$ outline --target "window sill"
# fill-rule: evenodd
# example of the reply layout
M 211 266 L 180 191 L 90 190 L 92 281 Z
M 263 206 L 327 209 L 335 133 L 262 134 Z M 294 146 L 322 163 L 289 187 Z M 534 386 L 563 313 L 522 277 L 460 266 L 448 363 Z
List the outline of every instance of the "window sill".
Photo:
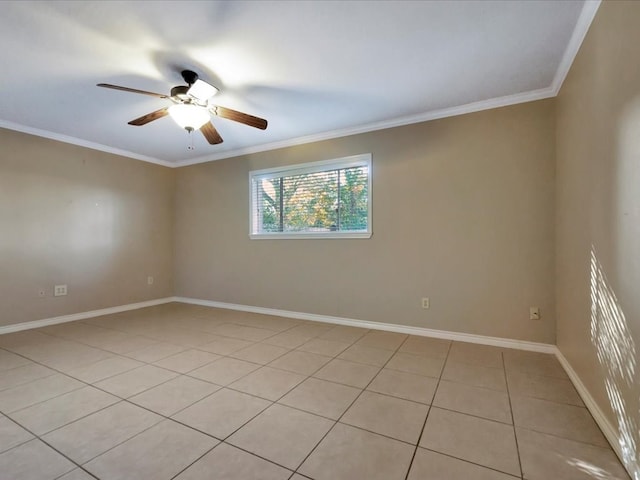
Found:
M 249 234 L 250 239 L 254 240 L 293 239 L 366 239 L 371 238 L 372 234 L 371 232 L 360 232 L 354 233 L 340 232 L 330 233 L 281 233 L 259 234 Z

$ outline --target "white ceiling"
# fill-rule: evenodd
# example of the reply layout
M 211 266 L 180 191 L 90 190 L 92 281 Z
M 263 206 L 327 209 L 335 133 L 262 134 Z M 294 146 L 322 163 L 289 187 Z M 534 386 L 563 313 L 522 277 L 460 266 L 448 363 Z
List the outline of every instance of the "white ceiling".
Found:
M 566 0 L 444 1 L 180 1 L 0 1 L 0 126 L 167 165 L 182 165 L 447 116 L 556 95 L 598 6 L 600 1 Z M 168 100 L 95 87 L 102 82 L 168 94 L 172 86 L 183 84 L 179 71 L 190 67 L 221 90 L 214 103 L 268 119 L 266 132 L 214 116 L 213 122 L 225 143 L 210 146 L 199 133 L 195 138 L 195 151 L 187 150 L 188 134 L 167 117 L 137 128 L 126 122 L 170 104 Z

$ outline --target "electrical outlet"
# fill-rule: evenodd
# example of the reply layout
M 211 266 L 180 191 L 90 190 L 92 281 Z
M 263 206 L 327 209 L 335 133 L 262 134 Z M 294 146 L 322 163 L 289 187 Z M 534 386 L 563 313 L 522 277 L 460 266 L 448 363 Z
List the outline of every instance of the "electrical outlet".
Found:
M 149 285 L 153 285 L 154 281 L 154 277 L 152 276 L 148 276 L 147 279 L 147 284 Z
M 422 308 L 425 309 L 429 309 L 430 307 L 430 299 L 427 297 L 423 297 L 422 300 Z
M 539 320 L 540 318 L 540 311 L 539 307 L 530 307 L 530 320 Z
M 54 295 L 55 297 L 62 296 L 66 296 L 67 294 L 67 285 L 55 285 L 54 288 Z

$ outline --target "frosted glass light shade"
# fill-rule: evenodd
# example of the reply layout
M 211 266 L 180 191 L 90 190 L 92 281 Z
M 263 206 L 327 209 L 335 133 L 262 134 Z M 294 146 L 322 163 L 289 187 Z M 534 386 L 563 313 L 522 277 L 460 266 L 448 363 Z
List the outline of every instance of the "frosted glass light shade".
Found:
M 205 103 L 211 97 L 218 93 L 218 89 L 212 85 L 209 84 L 201 80 L 197 80 L 189 89 L 187 95 L 191 96 L 201 103 Z
M 183 128 L 197 130 L 210 120 L 210 115 L 208 111 L 205 107 L 189 104 L 177 104 L 169 107 L 169 114 L 178 125 Z

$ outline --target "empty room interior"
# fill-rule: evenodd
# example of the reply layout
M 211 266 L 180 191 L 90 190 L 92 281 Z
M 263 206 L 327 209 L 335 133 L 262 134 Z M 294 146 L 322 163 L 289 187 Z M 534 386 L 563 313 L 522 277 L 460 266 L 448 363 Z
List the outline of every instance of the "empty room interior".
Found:
M 640 2 L 621 0 L 459 1 L 0 1 L 0 421 L 0 480 L 511 480 L 640 480 Z

